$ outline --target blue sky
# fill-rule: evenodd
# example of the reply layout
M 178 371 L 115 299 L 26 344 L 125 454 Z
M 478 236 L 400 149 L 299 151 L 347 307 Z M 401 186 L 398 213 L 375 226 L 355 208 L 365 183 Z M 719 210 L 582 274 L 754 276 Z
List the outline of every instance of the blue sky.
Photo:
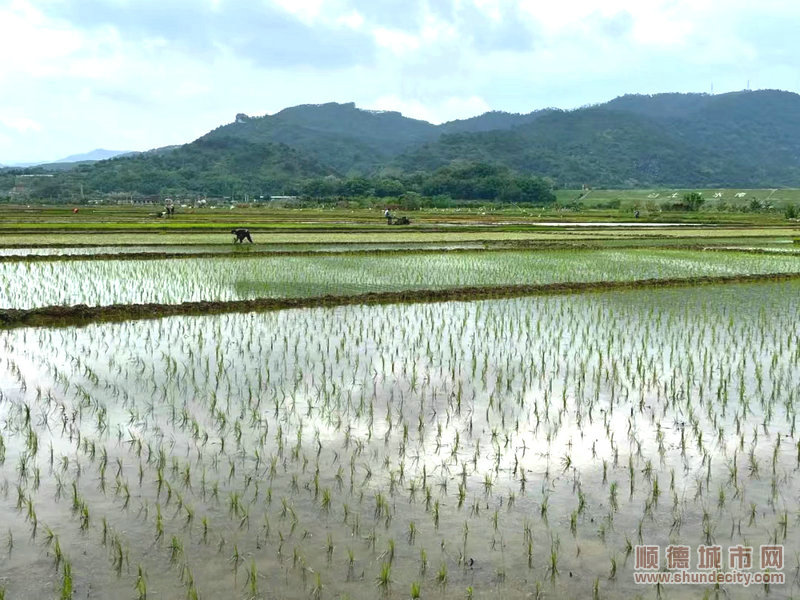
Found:
M 601 102 L 625 93 L 690 92 L 729 91 L 747 87 L 800 90 L 800 43 L 793 34 L 800 17 L 800 3 L 791 1 L 709 0 L 558 0 L 83 0 L 0 0 L 0 163 L 49 160 L 99 147 L 136 151 L 189 141 L 232 119 L 238 111 L 261 116 L 295 104 L 354 101 L 362 108 L 398 110 L 409 116 L 439 122 L 495 110 L 525 112 L 551 106 L 566 108 Z

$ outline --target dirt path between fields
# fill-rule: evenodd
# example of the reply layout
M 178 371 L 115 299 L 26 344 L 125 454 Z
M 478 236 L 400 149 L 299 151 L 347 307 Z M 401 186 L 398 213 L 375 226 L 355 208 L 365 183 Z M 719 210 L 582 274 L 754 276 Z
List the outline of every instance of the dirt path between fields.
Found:
M 800 273 L 781 273 L 709 277 L 695 277 L 612 282 L 583 282 L 484 287 L 469 287 L 428 290 L 411 290 L 395 292 L 381 292 L 350 295 L 331 295 L 296 298 L 269 298 L 229 301 L 188 302 L 177 304 L 133 304 L 101 306 L 76 305 L 72 306 L 51 306 L 32 309 L 0 309 L 0 327 L 5 328 L 32 326 L 74 326 L 100 322 L 116 322 L 129 320 L 152 319 L 181 315 L 194 316 L 229 313 L 262 312 L 289 309 L 381 304 L 486 300 L 541 295 L 564 294 L 719 284 L 786 281 L 800 279 Z

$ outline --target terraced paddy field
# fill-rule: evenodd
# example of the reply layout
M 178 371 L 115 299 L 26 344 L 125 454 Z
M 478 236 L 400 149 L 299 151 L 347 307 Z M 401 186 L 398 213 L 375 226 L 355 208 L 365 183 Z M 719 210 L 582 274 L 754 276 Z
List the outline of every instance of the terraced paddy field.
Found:
M 6 253 L 0 263 L 0 591 L 4 598 L 349 598 L 355 600 L 382 598 L 790 598 L 800 596 L 800 436 L 795 425 L 800 386 L 800 256 L 794 255 L 793 228 L 740 228 L 718 236 L 716 227 L 602 232 L 575 227 L 554 232 L 493 230 L 499 239 L 469 238 L 484 231 L 276 233 L 283 239 L 234 250 L 228 235 L 169 232 L 95 234 L 128 238 L 86 247 L 64 232 L 0 237 Z M 636 584 L 640 545 L 660 547 L 659 571 L 668 575 L 667 545 L 690 547 L 690 571 L 698 568 L 698 546 L 719 547 L 728 574 L 728 548 L 754 548 L 750 573 L 762 575 L 760 546 L 782 546 L 783 565 L 770 567 L 771 583 Z

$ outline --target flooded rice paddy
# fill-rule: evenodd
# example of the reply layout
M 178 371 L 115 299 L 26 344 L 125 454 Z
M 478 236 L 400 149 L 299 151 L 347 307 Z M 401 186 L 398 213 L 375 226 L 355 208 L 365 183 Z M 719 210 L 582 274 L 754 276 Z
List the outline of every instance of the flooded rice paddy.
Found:
M 305 297 L 477 286 L 483 287 L 581 282 L 618 281 L 779 273 L 800 273 L 800 262 L 795 255 L 762 255 L 737 252 L 647 249 L 618 249 L 614 250 L 582 250 L 482 252 L 303 256 L 264 256 L 231 260 L 224 257 L 162 260 L 126 260 L 33 262 L 21 261 L 0 263 L 0 308 L 30 309 L 46 306 L 134 304 L 148 303 L 171 304 L 186 302 L 243 300 L 261 298 Z
M 790 282 L 411 305 L 353 306 L 100 324 L 77 328 L 28 328 L 0 331 L 0 586 L 10 598 L 622 598 L 784 598 L 798 595 L 800 460 L 796 413 L 800 383 L 800 283 Z M 785 544 L 787 584 L 779 586 L 636 586 L 632 578 L 635 544 Z M 110 272 L 93 263 L 70 270 L 26 271 L 43 286 L 35 302 L 72 302 L 86 297 L 97 276 L 110 291 L 101 301 L 164 294 L 155 283 L 132 286 L 149 265 L 120 265 Z M 654 252 L 634 269 L 621 252 L 597 256 L 584 270 L 568 266 L 585 277 L 634 276 L 678 268 L 729 272 L 733 263 L 722 252 L 697 256 Z M 347 286 L 352 275 L 403 284 L 418 281 L 378 265 L 342 262 L 329 265 L 278 262 L 248 275 L 264 287 L 279 270 L 312 277 L 315 267 Z M 549 277 L 565 272 L 561 262 L 531 261 L 517 272 L 501 262 L 495 272 L 476 258 L 462 271 L 440 262 L 439 283 L 461 282 L 470 273 L 505 281 L 510 275 Z M 240 260 L 223 284 L 220 267 L 212 262 L 176 273 L 215 295 L 237 288 Z M 165 302 L 187 297 L 187 287 L 160 274 L 154 280 L 167 287 Z M 3 292 L 4 303 L 18 302 L 34 291 L 11 281 Z M 758 270 L 764 257 L 738 255 L 735 262 Z M 771 267 L 796 268 L 796 259 L 769 257 Z M 82 283 L 58 292 L 74 276 Z M 402 264 L 413 271 L 415 256 Z
M 393 243 L 305 244 L 301 243 L 289 244 L 225 245 L 221 244 L 185 244 L 167 245 L 161 244 L 112 246 L 20 247 L 0 247 L 0 257 L 77 256 L 90 258 L 97 255 L 174 254 L 223 254 L 231 256 L 294 252 L 356 252 L 390 250 L 419 250 L 483 249 L 485 244 L 481 242 L 467 242 L 442 244 L 430 243 Z

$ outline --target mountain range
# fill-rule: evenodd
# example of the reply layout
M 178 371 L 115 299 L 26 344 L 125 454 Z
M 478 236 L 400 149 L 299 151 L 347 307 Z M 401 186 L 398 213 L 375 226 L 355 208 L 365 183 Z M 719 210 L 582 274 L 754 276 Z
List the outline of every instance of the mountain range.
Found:
M 406 117 L 399 112 L 363 110 L 356 107 L 355 103 L 329 103 L 318 105 L 303 105 L 285 109 L 271 116 L 255 117 L 239 114 L 233 123 L 222 126 L 201 137 L 199 141 L 234 139 L 260 144 L 277 143 L 285 144 L 313 157 L 321 163 L 343 174 L 357 174 L 367 175 L 392 164 L 396 157 L 423 145 L 437 141 L 443 135 L 457 133 L 473 133 L 508 129 L 534 121 L 540 112 L 524 115 L 499 112 L 489 112 L 470 119 L 453 121 L 438 125 Z
M 85 153 L 71 155 L 54 162 L 59 163 L 69 163 L 104 160 L 130 154 L 130 151 L 121 151 L 102 149 L 96 149 Z
M 64 169 L 75 163 L 94 162 L 132 154 L 134 154 L 130 151 L 119 151 L 103 149 L 95 149 L 91 151 L 79 154 L 74 154 L 54 161 L 14 163 L 7 165 L 0 165 L 0 168 L 23 168 L 41 166 L 58 170 Z
M 118 157 L 75 167 L 90 186 L 99 191 L 136 191 L 155 194 L 164 188 L 211 193 L 235 189 L 255 194 L 266 189 L 275 194 L 319 178 L 409 179 L 416 173 L 432 173 L 466 164 L 484 164 L 523 176 L 544 176 L 560 187 L 579 187 L 584 184 L 596 187 L 763 187 L 800 186 L 800 95 L 775 89 L 718 94 L 689 94 L 625 95 L 606 103 L 569 110 L 551 108 L 523 114 L 491 112 L 475 117 L 436 125 L 395 112 L 362 110 L 351 103 L 295 106 L 267 116 L 236 115 L 234 120 L 185 145 Z

